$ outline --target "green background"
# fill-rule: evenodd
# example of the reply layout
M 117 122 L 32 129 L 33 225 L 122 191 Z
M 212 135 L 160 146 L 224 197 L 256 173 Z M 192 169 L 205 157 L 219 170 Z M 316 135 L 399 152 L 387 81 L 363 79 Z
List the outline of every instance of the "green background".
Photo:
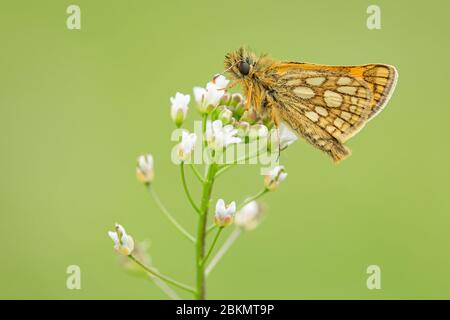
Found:
M 223 68 L 223 55 L 243 44 L 281 59 L 340 65 L 380 62 L 396 65 L 400 75 L 396 92 L 386 109 L 348 144 L 354 154 L 336 167 L 327 157 L 301 141 L 291 146 L 280 159 L 290 175 L 278 191 L 264 198 L 268 210 L 266 220 L 257 230 L 243 235 L 208 280 L 208 298 L 275 298 L 279 299 L 354 298 L 450 298 L 449 170 L 450 152 L 448 148 L 450 107 L 448 103 L 448 5 L 446 1 L 214 1 L 75 1 L 81 8 L 82 30 L 66 29 L 66 8 L 72 1 L 2 1 L 0 13 L 0 244 L 0 298 L 123 298 L 156 299 L 166 298 L 151 282 L 126 274 L 118 265 L 112 242 L 106 234 L 117 220 L 138 240 L 150 239 L 153 262 L 162 271 L 192 285 L 194 281 L 194 249 L 164 218 L 141 185 L 135 180 L 135 158 L 142 153 L 153 152 L 156 162 L 155 188 L 181 223 L 194 233 L 196 220 L 182 192 L 177 167 L 170 162 L 172 123 L 169 116 L 169 98 L 177 91 L 191 93 L 194 85 L 202 85 Z M 239 166 L 220 179 L 214 195 L 239 201 L 261 189 L 262 179 L 256 166 Z M 74 264 L 82 268 L 82 290 L 66 290 L 66 266 Z M 382 290 L 366 289 L 366 267 L 373 264 L 382 267 Z M 382 30 L 366 29 L 367 5 L 377 4 L 381 6 Z M 190 121 L 198 116 L 192 107 Z

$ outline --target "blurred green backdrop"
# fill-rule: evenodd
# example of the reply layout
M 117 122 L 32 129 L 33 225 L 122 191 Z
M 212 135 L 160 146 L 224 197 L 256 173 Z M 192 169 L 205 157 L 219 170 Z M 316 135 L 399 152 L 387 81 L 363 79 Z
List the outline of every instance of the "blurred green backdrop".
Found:
M 156 299 L 165 297 L 152 283 L 126 274 L 118 267 L 112 243 L 106 234 L 117 220 L 137 239 L 150 239 L 153 261 L 161 271 L 189 283 L 194 283 L 193 248 L 165 219 L 134 176 L 136 156 L 147 151 L 153 153 L 157 162 L 155 187 L 182 224 L 194 232 L 195 219 L 182 192 L 176 167 L 170 161 L 172 123 L 169 117 L 169 98 L 177 91 L 191 93 L 193 85 L 204 85 L 213 74 L 222 70 L 224 54 L 244 44 L 281 59 L 343 65 L 382 62 L 397 65 L 400 75 L 397 89 L 387 108 L 349 143 L 354 155 L 336 167 L 326 156 L 302 142 L 294 144 L 281 158 L 290 175 L 279 191 L 266 197 L 267 218 L 257 230 L 242 236 L 208 280 L 209 298 L 285 298 L 289 299 L 324 298 L 450 298 L 449 170 L 450 154 L 448 148 L 450 107 L 445 96 L 448 89 L 448 2 L 444 1 L 246 1 L 10 1 L 2 1 L 0 16 L 0 174 L 0 239 L 2 246 L 0 269 L 0 298 L 123 298 Z M 220 180 L 215 195 L 238 201 L 260 189 L 262 181 L 257 168 L 240 166 Z M 74 264 L 82 267 L 82 290 L 66 290 L 66 266 Z M 374 263 L 382 267 L 382 290 L 366 289 L 366 267 Z M 81 7 L 82 28 L 78 31 L 66 29 L 66 7 L 74 3 Z M 367 8 L 371 3 L 381 6 L 382 30 L 366 29 Z

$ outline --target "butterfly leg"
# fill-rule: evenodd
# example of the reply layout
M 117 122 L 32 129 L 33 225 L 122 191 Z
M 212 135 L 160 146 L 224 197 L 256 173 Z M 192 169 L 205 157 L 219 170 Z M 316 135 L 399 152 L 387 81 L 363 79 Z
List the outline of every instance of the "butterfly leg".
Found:
M 246 94 L 246 104 L 245 106 L 246 110 L 249 110 L 251 105 L 252 99 L 253 86 L 250 82 L 250 86 L 249 84 Z
M 239 82 L 239 80 L 233 80 L 228 86 L 227 84 L 226 90 L 228 90 L 236 86 Z

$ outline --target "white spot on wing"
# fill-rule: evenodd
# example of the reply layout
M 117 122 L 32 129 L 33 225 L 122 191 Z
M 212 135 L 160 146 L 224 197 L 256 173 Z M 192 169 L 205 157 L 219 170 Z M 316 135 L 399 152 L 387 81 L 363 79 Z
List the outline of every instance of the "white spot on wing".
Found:
M 293 90 L 296 95 L 303 99 L 309 99 L 313 97 L 314 97 L 315 93 L 314 92 L 311 88 L 299 86 L 299 87 L 294 88 L 294 90 Z
M 328 117 L 328 111 L 324 108 L 320 106 L 317 106 L 315 109 L 315 110 L 318 114 L 326 117 L 327 115 Z
M 332 108 L 336 108 L 340 107 L 343 101 L 343 97 L 339 94 L 335 92 L 328 90 L 327 89 L 324 93 L 324 98 L 326 105 Z
M 318 121 L 319 117 L 320 116 L 316 113 L 312 111 L 309 111 L 305 113 L 306 117 L 308 117 L 311 121 L 316 122 Z
M 306 83 L 313 86 L 319 86 L 323 84 L 323 82 L 327 79 L 324 77 L 315 77 L 311 78 L 307 78 L 306 80 Z
M 352 80 L 351 78 L 347 77 L 342 77 L 338 79 L 337 82 L 338 85 L 347 85 L 351 84 Z
M 345 94 L 351 95 L 355 95 L 356 91 L 357 91 L 357 87 L 349 86 L 340 86 L 342 87 L 338 87 L 337 91 L 338 91 Z

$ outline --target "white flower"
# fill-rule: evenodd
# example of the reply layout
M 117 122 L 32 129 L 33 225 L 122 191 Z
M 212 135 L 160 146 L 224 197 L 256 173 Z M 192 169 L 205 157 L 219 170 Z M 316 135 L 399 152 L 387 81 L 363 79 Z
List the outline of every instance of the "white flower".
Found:
M 218 106 L 221 99 L 224 96 L 226 87 L 229 81 L 223 76 L 218 76 L 212 80 L 214 81 L 207 83 L 206 88 L 198 87 L 194 87 L 193 91 L 195 100 L 197 104 L 198 110 L 202 113 L 208 113 Z
M 137 160 L 138 164 L 137 163 L 136 173 L 137 179 L 141 182 L 146 184 L 151 183 L 154 179 L 154 162 L 153 158 L 151 154 L 146 154 L 148 155 L 143 155 L 139 156 Z
M 233 218 L 236 211 L 236 204 L 233 200 L 229 205 L 225 205 L 225 203 L 223 199 L 219 199 L 216 204 L 215 217 L 215 224 L 219 226 L 220 227 L 225 227 L 229 225 L 233 222 Z
M 115 223 L 115 231 L 109 231 L 108 234 L 110 237 L 114 242 L 114 248 L 117 253 L 127 256 L 131 254 L 134 249 L 134 241 L 132 237 L 126 233 L 125 229 L 119 224 Z
M 280 150 L 284 150 L 285 149 L 291 144 L 295 142 L 298 138 L 296 134 L 285 124 L 281 123 L 278 129 L 278 133 L 279 137 L 278 136 L 280 146 Z
M 254 229 L 260 224 L 263 213 L 262 206 L 256 201 L 251 201 L 236 213 L 235 218 L 235 224 L 244 230 L 249 231 Z
M 209 85 L 210 86 L 214 86 L 219 90 L 224 90 L 226 89 L 228 84 L 230 81 L 226 79 L 226 77 L 222 75 L 216 75 L 213 79 L 212 81 L 207 84 L 207 89 Z
M 264 179 L 265 187 L 270 191 L 274 191 L 279 187 L 280 183 L 284 181 L 287 176 L 287 174 L 285 171 L 284 166 L 276 166 L 266 175 L 265 175 Z
M 221 150 L 226 147 L 232 144 L 238 143 L 242 142 L 240 138 L 236 137 L 238 130 L 233 127 L 232 125 L 228 125 L 224 126 L 223 125 L 221 120 L 216 120 L 212 122 L 207 122 L 206 135 L 206 139 L 210 147 L 215 150 Z
M 175 96 L 170 98 L 171 106 L 171 117 L 172 119 L 175 123 L 177 127 L 180 127 L 186 118 L 188 110 L 188 105 L 190 101 L 190 95 L 185 95 L 181 93 L 177 92 Z
M 183 161 L 184 161 L 188 160 L 194 148 L 196 143 L 197 137 L 195 133 L 190 133 L 187 131 L 183 131 L 182 134 L 182 139 L 180 143 L 178 144 L 177 149 L 177 153 L 179 158 Z

